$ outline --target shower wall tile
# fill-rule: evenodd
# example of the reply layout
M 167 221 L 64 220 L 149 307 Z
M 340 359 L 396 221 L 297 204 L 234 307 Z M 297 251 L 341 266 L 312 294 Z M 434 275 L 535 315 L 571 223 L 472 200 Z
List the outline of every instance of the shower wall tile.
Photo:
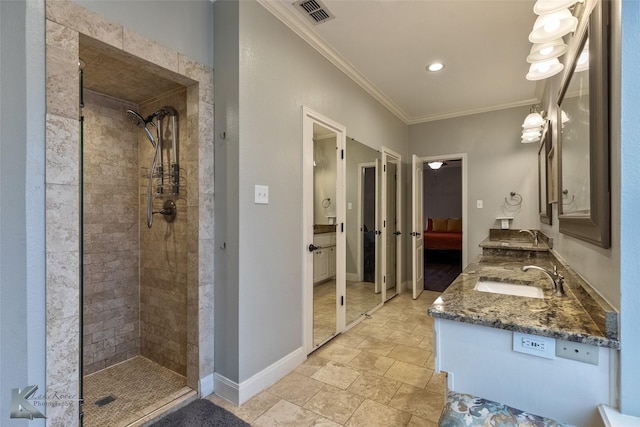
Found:
M 199 312 L 200 340 L 199 344 L 200 362 L 199 370 L 202 376 L 206 376 L 201 373 L 213 373 L 214 367 L 214 320 L 213 316 L 214 294 L 214 287 L 212 281 L 207 283 L 201 283 L 199 287 L 199 292 L 200 308 Z
M 46 17 L 50 20 L 81 33 L 101 41 L 105 43 L 122 49 L 123 45 L 123 27 L 116 23 L 110 21 L 72 1 L 66 0 L 48 0 L 45 2 L 46 8 Z
M 212 104 L 214 100 L 213 81 L 213 70 L 209 67 L 197 62 L 180 53 L 178 58 L 179 64 L 179 72 L 195 81 L 199 82 L 198 89 L 199 87 L 200 95 L 199 100 Z
M 138 129 L 130 123 L 126 116 L 126 108 L 137 108 L 130 103 L 90 91 L 85 91 L 83 114 L 85 118 L 83 215 L 84 233 L 84 311 L 83 334 L 85 338 L 83 351 L 84 357 L 83 374 L 89 374 L 113 365 L 139 354 L 139 267 L 138 178 L 139 172 L 137 156 L 138 146 Z
M 77 315 L 64 318 L 57 318 L 50 316 L 48 303 L 46 339 L 48 348 L 46 362 L 47 379 L 46 390 L 48 396 L 61 396 L 59 404 L 46 406 L 47 427 L 65 427 L 77 424 L 79 407 L 78 403 L 79 395 L 79 354 L 77 349 L 79 334 L 79 319 Z
M 79 260 L 79 254 L 76 250 L 72 252 L 47 252 L 46 257 L 47 267 L 46 278 L 47 320 L 61 319 L 79 316 L 79 304 L 71 303 L 77 300 L 78 290 L 78 272 L 77 268 Z
M 199 166 L 201 179 L 199 185 L 201 194 L 214 194 L 214 148 L 213 143 L 204 142 L 206 143 L 200 144 Z
M 144 177 L 139 188 L 140 200 L 139 222 L 141 231 L 140 272 L 140 320 L 141 354 L 157 363 L 187 377 L 187 336 L 190 326 L 187 312 L 188 276 L 187 252 L 189 245 L 188 237 L 190 228 L 187 201 L 192 190 L 190 173 L 185 160 L 190 154 L 191 149 L 187 141 L 190 130 L 187 119 L 187 91 L 185 87 L 157 97 L 141 105 L 140 109 L 142 116 L 150 114 L 167 104 L 178 110 L 178 162 L 180 166 L 180 192 L 176 195 L 153 196 L 154 210 L 159 210 L 167 198 L 176 202 L 177 214 L 174 223 L 167 223 L 162 215 L 156 214 L 153 218 L 153 226 L 149 229 L 146 225 L 147 192 L 148 178 Z M 140 144 L 139 153 L 143 168 L 150 164 L 153 153 L 152 144 Z M 164 164 L 167 169 L 172 156 L 170 134 L 164 138 Z M 168 119 L 163 122 L 168 130 L 172 121 Z
M 124 28 L 123 33 L 123 50 L 128 53 L 143 59 L 174 72 L 178 73 L 178 53 L 129 29 Z
M 79 144 L 71 143 L 79 139 L 78 121 L 77 117 L 73 118 L 68 118 L 56 115 L 46 114 L 46 174 L 47 182 L 54 184 L 79 185 L 79 173 L 77 165 L 70 165 L 68 159 L 73 158 L 78 158 L 79 154 Z
M 46 20 L 46 30 L 45 41 L 48 48 L 57 48 L 69 54 L 71 60 L 78 59 L 73 57 L 74 54 L 77 55 L 78 47 L 78 42 L 79 36 L 78 32 L 67 27 L 50 20 Z
M 54 23 L 48 22 L 47 29 L 52 29 L 53 36 L 47 37 L 46 52 L 46 113 L 71 118 L 78 119 L 79 110 L 78 71 L 78 33 L 70 30 L 64 30 Z
M 78 234 L 79 226 L 78 191 L 78 186 L 70 185 L 46 184 L 45 188 L 46 196 L 46 252 L 79 252 L 79 238 Z

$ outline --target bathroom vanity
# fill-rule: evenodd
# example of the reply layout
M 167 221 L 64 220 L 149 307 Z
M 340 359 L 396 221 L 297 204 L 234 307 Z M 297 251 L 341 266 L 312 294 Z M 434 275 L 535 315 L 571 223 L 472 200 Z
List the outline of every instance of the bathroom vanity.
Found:
M 484 397 L 527 411 L 579 426 L 598 425 L 597 406 L 602 403 L 616 407 L 616 377 L 619 345 L 618 334 L 618 313 L 551 250 L 552 243 L 541 233 L 538 245 L 534 245 L 530 237 L 513 231 L 492 230 L 489 237 L 481 244 L 484 253 L 466 268 L 462 273 L 428 310 L 429 315 L 435 318 L 434 326 L 435 370 L 448 372 L 448 389 Z M 553 281 L 544 272 L 534 269 L 522 272 L 522 267 L 532 265 L 543 268 L 552 273 L 555 266 L 564 279 L 564 297 L 552 295 Z M 522 287 L 541 289 L 541 298 L 512 295 Z M 503 285 L 489 291 L 477 290 L 478 282 Z

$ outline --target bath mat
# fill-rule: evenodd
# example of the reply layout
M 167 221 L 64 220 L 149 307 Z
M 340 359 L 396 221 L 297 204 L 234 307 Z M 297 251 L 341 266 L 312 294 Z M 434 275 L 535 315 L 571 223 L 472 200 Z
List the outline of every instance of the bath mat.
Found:
M 250 425 L 226 410 L 218 406 L 206 399 L 198 399 L 177 411 L 170 414 L 151 424 L 150 427 L 250 427 Z

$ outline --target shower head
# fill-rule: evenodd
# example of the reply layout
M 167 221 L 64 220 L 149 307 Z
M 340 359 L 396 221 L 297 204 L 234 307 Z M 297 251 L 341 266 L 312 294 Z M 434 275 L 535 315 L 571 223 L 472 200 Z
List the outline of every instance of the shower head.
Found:
M 149 116 L 146 120 L 138 113 L 134 110 L 128 109 L 126 112 L 127 116 L 133 124 L 145 130 L 146 133 L 153 147 L 156 147 L 156 143 L 151 133 L 147 127 L 147 124 L 151 124 L 152 126 L 157 127 L 151 120 L 153 119 L 154 115 Z
M 141 128 L 143 128 L 147 125 L 145 120 L 140 114 L 133 110 L 130 109 L 126 111 L 127 116 L 133 124 Z

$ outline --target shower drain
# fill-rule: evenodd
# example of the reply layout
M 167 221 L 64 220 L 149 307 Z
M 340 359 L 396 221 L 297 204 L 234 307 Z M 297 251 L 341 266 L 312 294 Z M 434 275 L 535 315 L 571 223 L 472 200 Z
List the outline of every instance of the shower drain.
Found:
M 95 404 L 96 406 L 101 407 L 106 405 L 116 400 L 116 398 L 111 395 L 106 396 L 96 401 Z

